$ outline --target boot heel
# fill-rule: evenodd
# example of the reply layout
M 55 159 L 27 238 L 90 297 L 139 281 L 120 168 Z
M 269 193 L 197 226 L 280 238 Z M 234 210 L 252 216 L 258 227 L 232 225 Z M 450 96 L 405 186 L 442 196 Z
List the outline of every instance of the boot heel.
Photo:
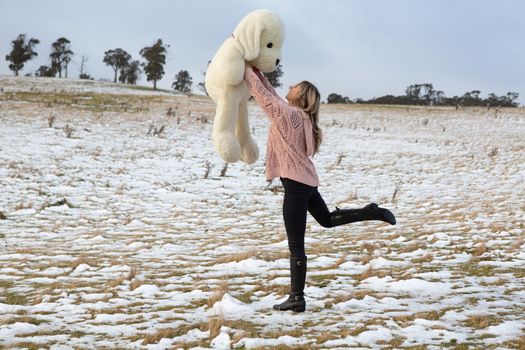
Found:
M 292 310 L 293 312 L 297 313 L 301 312 L 305 312 L 305 306 L 295 306 L 297 307 L 293 307 Z

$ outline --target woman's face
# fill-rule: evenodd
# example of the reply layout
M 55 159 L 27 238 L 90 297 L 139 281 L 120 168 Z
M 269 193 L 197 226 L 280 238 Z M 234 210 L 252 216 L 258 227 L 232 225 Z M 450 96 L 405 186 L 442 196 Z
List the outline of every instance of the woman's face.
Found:
M 289 91 L 286 96 L 286 100 L 287 99 L 289 104 L 291 104 L 296 101 L 297 101 L 300 96 L 300 91 L 301 89 L 300 84 L 295 84 L 297 85 L 290 86 Z

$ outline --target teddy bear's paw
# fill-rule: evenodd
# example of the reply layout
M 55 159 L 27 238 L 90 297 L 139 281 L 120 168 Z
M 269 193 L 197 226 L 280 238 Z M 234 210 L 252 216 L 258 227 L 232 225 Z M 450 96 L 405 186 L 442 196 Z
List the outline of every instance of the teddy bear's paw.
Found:
M 220 156 L 223 160 L 229 163 L 234 163 L 240 160 L 241 155 L 241 151 L 239 143 L 235 137 L 234 133 L 218 133 L 213 135 L 213 138 L 216 150 Z
M 246 144 L 241 145 L 241 152 L 240 157 L 241 161 L 242 161 L 247 164 L 251 164 L 255 162 L 259 157 L 259 150 L 257 145 L 253 139 L 250 139 L 249 142 L 245 143 Z

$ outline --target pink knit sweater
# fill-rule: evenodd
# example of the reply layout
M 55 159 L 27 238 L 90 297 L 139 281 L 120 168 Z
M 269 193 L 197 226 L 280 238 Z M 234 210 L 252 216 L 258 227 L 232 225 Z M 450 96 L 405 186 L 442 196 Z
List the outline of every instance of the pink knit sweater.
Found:
M 266 179 L 269 181 L 277 177 L 282 177 L 291 179 L 313 187 L 319 186 L 319 181 L 314 164 L 310 158 L 313 154 L 314 144 L 313 127 L 309 116 L 302 110 L 292 106 L 279 97 L 267 79 L 263 77 L 262 81 L 251 68 L 247 67 L 244 75 L 244 79 L 252 95 L 256 101 L 264 110 L 270 119 L 270 126 L 267 145 L 266 158 Z

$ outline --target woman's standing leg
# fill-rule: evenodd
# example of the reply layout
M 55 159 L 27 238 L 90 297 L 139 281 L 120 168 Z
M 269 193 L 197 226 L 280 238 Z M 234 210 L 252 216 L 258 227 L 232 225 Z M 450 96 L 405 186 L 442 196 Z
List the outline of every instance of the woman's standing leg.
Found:
M 288 242 L 291 257 L 301 259 L 306 258 L 304 244 L 308 205 L 308 201 L 312 191 L 309 186 L 287 179 L 282 179 L 283 185 L 285 190 L 283 202 L 283 216 Z
M 308 200 L 312 193 L 314 188 L 292 180 L 283 178 L 282 181 L 285 191 L 283 203 L 283 215 L 290 253 L 290 264 L 291 286 L 290 297 L 283 304 L 274 305 L 274 309 L 281 310 L 292 310 L 296 312 L 301 312 L 305 310 L 304 290 L 305 284 L 307 264 L 307 258 L 305 254 L 304 243 L 308 205 Z

